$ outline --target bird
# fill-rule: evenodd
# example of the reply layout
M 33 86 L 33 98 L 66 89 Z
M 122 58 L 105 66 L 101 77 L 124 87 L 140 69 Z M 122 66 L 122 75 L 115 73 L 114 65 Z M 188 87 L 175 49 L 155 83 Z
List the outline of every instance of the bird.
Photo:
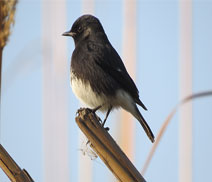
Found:
M 111 111 L 120 107 L 132 114 L 140 123 L 152 143 L 154 142 L 154 136 L 150 128 L 138 109 L 137 105 L 141 106 L 144 110 L 148 110 L 139 98 L 139 92 L 134 82 L 128 73 L 121 58 L 110 42 L 106 34 L 102 25 L 97 17 L 89 14 L 86 14 L 79 17 L 73 24 L 70 30 L 61 34 L 64 36 L 69 36 L 73 38 L 75 47 L 71 57 L 70 76 L 70 84 L 74 93 L 79 100 L 95 111 L 99 110 L 106 113 L 105 119 L 102 123 L 103 128 Z

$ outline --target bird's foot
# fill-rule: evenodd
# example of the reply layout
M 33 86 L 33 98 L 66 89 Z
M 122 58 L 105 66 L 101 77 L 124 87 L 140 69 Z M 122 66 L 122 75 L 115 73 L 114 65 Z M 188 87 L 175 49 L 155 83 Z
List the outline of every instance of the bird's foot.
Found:
M 97 110 L 101 108 L 101 106 L 99 106 L 97 107 L 92 109 L 90 108 L 86 108 L 86 109 L 95 114 Z M 81 108 L 77 111 L 79 111 L 83 108 Z
M 111 130 L 110 129 L 109 127 L 104 127 L 106 120 L 106 118 L 101 124 L 103 128 L 107 131 Z
M 101 118 L 96 115 L 96 111 L 100 108 L 102 107 L 100 106 L 97 107 L 93 109 L 89 108 L 86 108 L 91 114 L 92 112 L 101 124 L 102 122 Z M 81 109 L 80 107 L 79 111 Z
M 107 132 L 111 129 L 109 127 L 104 127 L 104 128 Z
M 78 114 L 85 109 L 87 109 L 91 112 L 95 113 L 96 111 L 102 107 L 103 106 L 99 106 L 93 109 L 87 108 L 79 108 L 76 113 L 77 114 Z
M 83 109 L 84 108 L 80 108 L 76 111 L 76 115 L 80 113 Z
M 104 118 L 106 119 L 102 122 L 101 118 L 97 116 L 95 112 L 102 107 L 101 105 L 93 109 L 87 108 L 85 109 L 87 109 L 91 112 L 94 113 L 97 118 L 100 122 L 102 127 L 107 131 L 111 130 L 110 129 L 109 127 L 104 127 L 105 123 L 107 118 Z M 85 108 L 80 108 L 79 110 L 78 108 L 77 114 L 84 109 Z M 87 145 L 89 142 L 88 140 Z

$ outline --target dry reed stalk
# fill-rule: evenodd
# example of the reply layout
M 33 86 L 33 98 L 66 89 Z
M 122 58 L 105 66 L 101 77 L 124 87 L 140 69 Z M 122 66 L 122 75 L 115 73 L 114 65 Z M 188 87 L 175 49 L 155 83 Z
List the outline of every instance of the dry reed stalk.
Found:
M 11 32 L 11 25 L 14 24 L 14 19 L 17 1 L 18 0 L 0 0 L 0 105 L 1 103 L 1 85 L 2 65 L 2 57 L 3 49 L 7 43 L 8 41 L 9 36 Z M 21 170 L 21 169 L 10 156 L 0 143 L 0 166 L 2 169 L 12 182 L 33 182 L 33 180 L 27 172 L 25 169 Z
M 16 8 L 17 0 L 0 0 L 0 47 L 2 50 L 5 46 L 7 42 L 11 31 L 10 29 L 12 24 L 14 24 L 14 20 L 15 12 Z
M 99 121 L 97 117 L 91 110 L 87 109 L 80 109 L 78 112 L 78 116 L 76 117 L 76 121 L 78 125 L 81 130 L 86 136 L 90 142 L 91 146 L 97 154 L 101 159 L 107 166 L 120 182 L 145 182 L 145 180 L 135 167 L 133 165 L 127 157 L 116 143 L 110 135 L 102 126 Z
M 5 173 L 12 182 L 33 182 L 33 180 L 30 176 L 25 169 L 22 170 L 11 157 L 3 147 L 0 143 L 0 166 Z
M 204 91 L 206 92 L 202 92 L 191 95 L 185 98 L 179 103 L 174 107 L 165 120 L 160 129 L 156 138 L 156 140 L 151 149 L 142 169 L 141 174 L 144 175 L 154 154 L 157 148 L 160 141 L 161 141 L 162 137 L 166 130 L 171 120 L 179 108 L 180 107 L 184 104 L 188 102 L 193 100 L 194 99 L 210 96 L 212 96 L 212 91 Z
M 9 36 L 11 32 L 11 25 L 14 24 L 14 20 L 15 12 L 16 8 L 17 0 L 0 0 L 0 105 L 1 103 L 1 89 L 2 71 L 2 59 L 3 49 L 7 43 Z

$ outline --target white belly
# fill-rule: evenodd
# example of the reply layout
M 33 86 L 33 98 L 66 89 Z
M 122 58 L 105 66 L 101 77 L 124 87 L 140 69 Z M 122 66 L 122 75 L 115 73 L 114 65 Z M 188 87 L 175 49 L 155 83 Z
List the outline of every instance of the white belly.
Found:
M 80 101 L 84 103 L 88 106 L 92 108 L 93 108 L 97 107 L 101 105 L 103 107 L 99 110 L 107 110 L 109 106 L 108 105 L 108 100 L 103 93 L 101 96 L 97 95 L 92 89 L 89 83 L 85 84 L 79 79 L 77 79 L 72 73 L 71 75 L 71 86 L 74 93 Z
M 71 75 L 71 86 L 74 93 L 80 101 L 84 103 L 88 106 L 92 108 L 95 108 L 99 106 L 103 106 L 98 110 L 105 111 L 107 111 L 110 107 L 111 105 L 114 109 L 115 108 L 121 107 L 130 112 L 134 115 L 135 109 L 135 104 L 132 98 L 128 93 L 123 90 L 118 90 L 114 96 L 115 97 L 106 97 L 104 94 L 98 95 L 93 91 L 89 83 L 85 84 L 79 79 L 78 80 L 72 72 Z

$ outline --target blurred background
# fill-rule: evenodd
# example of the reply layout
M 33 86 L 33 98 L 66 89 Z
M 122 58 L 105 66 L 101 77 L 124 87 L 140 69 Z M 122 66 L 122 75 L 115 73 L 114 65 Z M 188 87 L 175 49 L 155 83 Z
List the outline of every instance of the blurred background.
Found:
M 0 132 L 0 141 L 20 167 L 26 169 L 34 180 L 38 182 L 77 182 L 117 181 L 101 161 L 86 146 L 86 141 L 75 122 L 76 110 L 82 106 L 73 94 L 69 82 L 69 71 L 71 55 L 74 48 L 74 43 L 72 39 L 60 35 L 70 29 L 74 21 L 83 14 L 88 13 L 92 14 L 99 18 L 111 43 L 120 55 L 138 87 L 141 99 L 147 107 L 148 111 L 140 110 L 152 129 L 155 135 L 157 135 L 165 119 L 177 103 L 186 96 L 195 93 L 212 89 L 212 0 L 136 0 L 40 0 L 19 0 L 16 7 L 15 21 L 9 41 L 3 51 L 2 84 L 2 98 Z M 195 100 L 181 108 L 168 127 L 144 176 L 147 181 L 179 182 L 191 182 L 210 181 L 211 177 L 212 149 L 212 96 L 201 99 Z M 112 112 L 106 124 L 110 129 L 110 133 L 121 146 L 135 165 L 138 170 L 142 170 L 152 145 L 138 122 L 125 112 L 120 110 Z M 6 182 L 10 181 L 0 169 L 0 182 Z M 99 113 L 100 118 L 104 118 L 103 114 Z

